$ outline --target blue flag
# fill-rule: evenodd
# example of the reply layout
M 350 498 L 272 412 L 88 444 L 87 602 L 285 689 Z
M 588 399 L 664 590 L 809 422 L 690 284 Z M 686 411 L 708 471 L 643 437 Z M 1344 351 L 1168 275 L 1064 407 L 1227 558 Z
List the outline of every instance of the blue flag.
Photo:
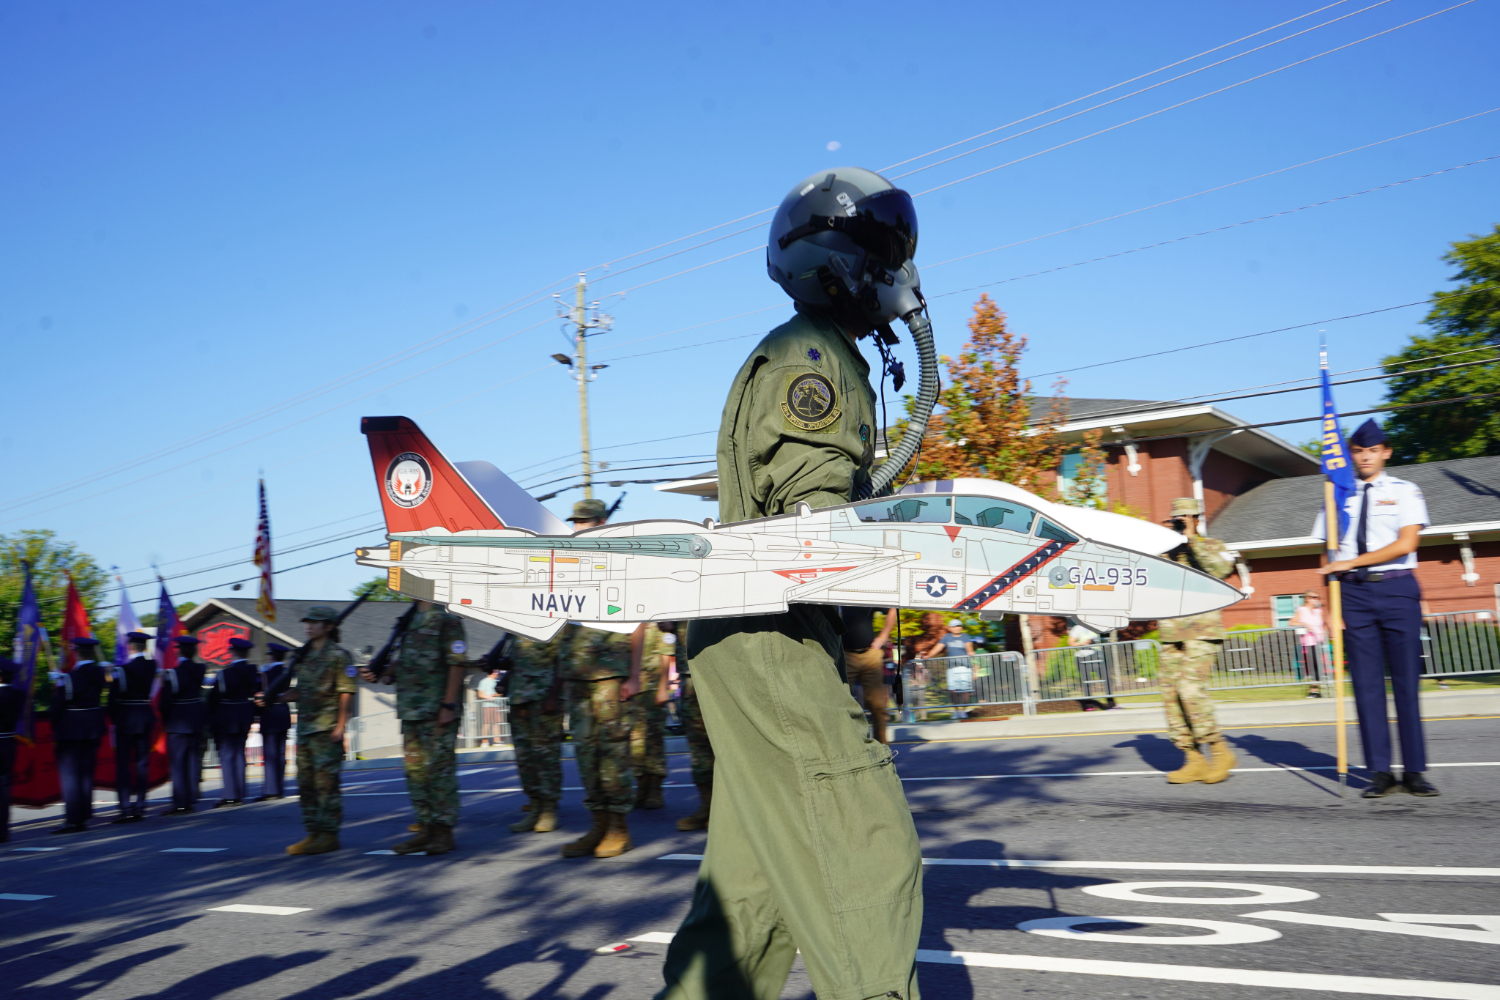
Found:
M 1339 523 L 1336 536 L 1329 536 L 1336 542 L 1344 537 L 1349 527 L 1349 518 L 1346 502 L 1358 492 L 1346 442 L 1338 420 L 1338 412 L 1333 399 L 1327 364 L 1326 352 L 1323 352 L 1320 364 L 1323 412 L 1321 432 L 1321 469 L 1334 486 L 1334 494 Z
M 18 616 L 13 658 L 19 667 L 13 684 L 23 693 L 22 709 L 17 724 L 18 736 L 29 739 L 32 735 L 32 707 L 36 666 L 41 644 L 46 642 L 46 633 L 41 624 L 41 612 L 33 585 L 29 563 L 23 562 L 24 582 L 22 599 Z

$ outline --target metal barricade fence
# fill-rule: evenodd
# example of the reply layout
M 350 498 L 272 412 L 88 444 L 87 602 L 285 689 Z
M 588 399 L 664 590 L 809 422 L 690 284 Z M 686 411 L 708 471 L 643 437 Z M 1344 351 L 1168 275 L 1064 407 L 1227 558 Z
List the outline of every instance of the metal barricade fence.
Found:
M 907 710 L 917 718 L 925 718 L 927 711 L 938 709 L 960 709 L 980 705 L 1022 703 L 1028 701 L 1028 690 L 1025 682 L 1022 656 L 1014 651 L 908 661 L 903 667 L 903 686 Z
M 1424 616 L 1422 634 L 1423 676 L 1433 678 L 1500 672 L 1500 626 L 1493 611 L 1477 610 Z
M 471 697 L 465 701 L 464 713 L 459 735 L 459 749 L 477 748 L 486 741 L 502 743 L 507 746 L 511 745 L 508 717 L 508 698 L 500 697 L 485 699 Z
M 401 747 L 400 724 L 394 709 L 357 715 L 350 719 L 346 727 L 345 760 L 354 760 L 378 750 L 388 750 Z M 394 754 L 386 753 L 379 756 L 394 756 Z
M 1098 700 L 1156 692 L 1161 644 L 1153 640 L 1131 640 L 1038 650 L 1031 653 L 1035 701 Z

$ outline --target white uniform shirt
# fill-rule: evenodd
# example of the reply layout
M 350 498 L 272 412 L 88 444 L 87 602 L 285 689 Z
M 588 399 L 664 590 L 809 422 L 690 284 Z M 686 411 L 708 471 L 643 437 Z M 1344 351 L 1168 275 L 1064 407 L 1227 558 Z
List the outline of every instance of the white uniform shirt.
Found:
M 1431 524 L 1421 490 L 1413 483 L 1393 477 L 1383 472 L 1368 482 L 1357 480 L 1359 491 L 1346 502 L 1345 510 L 1349 518 L 1349 526 L 1339 545 L 1338 556 L 1339 561 L 1351 560 L 1357 557 L 1357 536 L 1361 504 L 1368 501 L 1370 505 L 1366 531 L 1366 552 L 1374 552 L 1396 541 L 1401 528 L 1412 525 L 1425 527 Z M 1371 572 L 1415 568 L 1419 559 L 1415 551 L 1389 562 L 1368 567 Z M 1325 538 L 1324 513 L 1320 509 L 1312 533 L 1315 538 Z

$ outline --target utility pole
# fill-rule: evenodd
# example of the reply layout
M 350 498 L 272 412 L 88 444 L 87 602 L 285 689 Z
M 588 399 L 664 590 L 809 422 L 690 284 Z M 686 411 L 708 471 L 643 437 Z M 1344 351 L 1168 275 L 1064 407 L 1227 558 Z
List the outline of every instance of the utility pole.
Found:
M 588 404 L 588 384 L 597 377 L 596 372 L 609 366 L 604 364 L 588 365 L 586 341 L 588 336 L 609 331 L 612 326 L 613 318 L 599 311 L 598 300 L 589 305 L 586 301 L 587 284 L 585 274 L 580 272 L 576 286 L 575 305 L 570 308 L 563 306 L 560 294 L 555 294 L 559 317 L 574 326 L 574 353 L 572 357 L 560 353 L 552 355 L 554 359 L 569 367 L 578 383 L 582 472 L 584 498 L 593 499 L 591 449 Z

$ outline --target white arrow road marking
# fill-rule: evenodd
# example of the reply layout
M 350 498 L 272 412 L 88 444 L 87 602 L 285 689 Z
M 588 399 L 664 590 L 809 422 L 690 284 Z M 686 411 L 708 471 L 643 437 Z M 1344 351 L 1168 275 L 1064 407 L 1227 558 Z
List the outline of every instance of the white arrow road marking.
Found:
M 50 895 L 18 894 L 10 893 L 0 893 L 0 900 L 19 901 L 36 901 L 54 897 Z
M 1236 945 L 1260 943 L 1281 938 L 1280 932 L 1247 924 L 1187 918 L 1140 916 L 1063 916 L 1023 921 L 1016 926 L 1019 930 L 1038 935 L 1057 938 L 1123 944 L 1178 945 Z M 1079 926 L 1095 924 L 1135 924 L 1191 927 L 1211 931 L 1206 935 L 1175 936 L 1169 937 L 1086 931 L 1077 930 Z
M 1330 865 L 1171 863 L 1094 861 L 922 858 L 922 864 L 930 866 L 960 866 L 1160 871 L 1194 871 L 1321 874 L 1437 875 L 1448 876 L 1500 876 L 1500 868 Z M 679 861 L 702 861 L 702 854 L 674 853 L 662 856 L 656 860 Z
M 1083 892 L 1100 897 L 1119 900 L 1182 904 L 1246 905 L 1251 904 L 1282 904 L 1302 902 L 1320 898 L 1318 893 L 1303 889 L 1247 883 L 1164 881 L 1160 882 L 1118 882 L 1081 887 Z M 1159 888 L 1212 888 L 1256 893 L 1250 896 L 1219 896 L 1213 897 L 1160 895 L 1140 891 Z
M 207 908 L 211 912 L 224 912 L 245 913 L 267 915 L 290 915 L 308 911 L 312 908 L 298 907 L 272 906 L 247 904 L 233 904 L 219 907 Z
M 922 962 L 1029 971 L 1065 972 L 1205 983 L 1241 985 L 1387 996 L 1425 998 L 1429 1000 L 1500 1000 L 1500 987 L 1485 984 L 1399 979 L 1178 965 L 969 952 L 917 950 L 916 961 Z
M 1500 987 L 1485 984 L 1385 978 L 1133 962 L 974 952 L 960 952 L 920 949 L 915 953 L 918 962 L 1028 971 L 1059 972 L 1219 984 L 1240 985 L 1439 1000 L 1500 1000 Z M 672 933 L 652 932 L 627 939 L 636 943 L 669 944 L 674 937 Z
M 1489 931 L 1500 933 L 1500 916 L 1471 914 L 1467 915 L 1418 914 L 1404 913 L 1380 913 L 1379 916 L 1386 920 L 1404 923 L 1427 924 L 1448 924 L 1475 925 Z
M 164 849 L 159 853 L 214 853 L 226 850 L 225 848 L 185 847 L 176 847 L 174 848 Z
M 1401 934 L 1468 942 L 1500 944 L 1500 933 L 1492 930 L 1475 930 L 1411 923 L 1303 913 L 1291 911 L 1268 910 L 1241 914 L 1242 917 L 1320 926 Z

